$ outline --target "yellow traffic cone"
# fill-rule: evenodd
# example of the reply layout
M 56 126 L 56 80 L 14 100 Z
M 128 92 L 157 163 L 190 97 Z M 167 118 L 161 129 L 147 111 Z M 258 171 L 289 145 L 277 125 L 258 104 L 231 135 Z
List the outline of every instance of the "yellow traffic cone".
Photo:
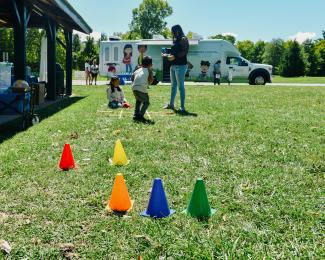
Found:
M 112 161 L 112 165 L 117 166 L 124 166 L 128 164 L 129 164 L 129 160 L 127 159 L 126 154 L 124 150 L 123 146 L 120 140 L 121 139 L 118 139 L 115 144 L 113 160 Z

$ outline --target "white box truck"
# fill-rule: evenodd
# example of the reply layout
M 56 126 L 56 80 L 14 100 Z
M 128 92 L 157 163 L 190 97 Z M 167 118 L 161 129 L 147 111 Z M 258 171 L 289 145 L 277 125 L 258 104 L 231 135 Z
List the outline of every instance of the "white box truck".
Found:
M 227 81 L 229 70 L 232 69 L 233 78 L 233 82 L 244 83 L 248 83 L 254 85 L 263 85 L 272 81 L 272 66 L 264 64 L 256 64 L 249 61 L 242 57 L 240 53 L 233 44 L 224 40 L 191 40 L 189 40 L 190 46 L 188 56 L 189 68 L 187 72 L 186 79 L 192 81 L 204 82 L 213 81 L 213 66 L 219 59 L 221 62 L 221 82 Z M 169 66 L 162 57 L 161 54 L 163 48 L 169 48 L 173 45 L 171 40 L 161 40 L 151 39 L 153 40 L 111 41 L 102 41 L 100 45 L 100 74 L 104 76 L 114 73 L 128 73 L 135 68 L 138 62 L 139 54 L 139 46 L 145 46 L 145 51 L 144 55 L 150 55 L 153 59 L 153 64 L 158 80 L 168 82 L 169 80 Z

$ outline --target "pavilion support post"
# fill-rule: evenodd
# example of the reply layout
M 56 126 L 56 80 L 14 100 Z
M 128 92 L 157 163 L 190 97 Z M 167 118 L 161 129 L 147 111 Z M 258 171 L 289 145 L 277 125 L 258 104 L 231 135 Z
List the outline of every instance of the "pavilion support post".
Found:
M 46 30 L 47 36 L 47 67 L 48 71 L 47 76 L 48 74 L 47 91 L 47 99 L 50 100 L 54 100 L 57 98 L 56 79 L 56 45 L 57 27 L 56 22 L 51 19 L 52 18 L 47 18 Z
M 29 20 L 30 14 L 29 10 L 26 6 L 25 0 L 12 0 L 12 4 L 14 12 L 14 71 L 15 79 L 19 79 L 26 80 L 26 39 L 27 25 Z
M 65 31 L 66 47 L 66 94 L 67 96 L 71 96 L 72 92 L 72 61 L 73 57 L 72 52 L 72 31 Z

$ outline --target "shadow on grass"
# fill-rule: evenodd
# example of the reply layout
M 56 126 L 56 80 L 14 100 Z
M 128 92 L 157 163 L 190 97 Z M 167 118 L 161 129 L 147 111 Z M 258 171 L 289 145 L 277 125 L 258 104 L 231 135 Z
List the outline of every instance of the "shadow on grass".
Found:
M 128 212 L 127 211 L 123 212 L 112 211 L 110 212 L 105 213 L 109 216 L 116 216 L 120 218 L 126 217 L 128 214 Z
M 65 98 L 58 100 L 55 102 L 41 109 L 36 111 L 36 113 L 39 117 L 41 121 L 68 107 L 81 100 L 85 98 L 85 96 L 81 97 L 73 97 Z M 0 144 L 8 139 L 12 138 L 15 135 L 23 131 L 22 126 L 22 117 L 20 117 L 3 125 L 0 125 Z
M 187 117 L 197 117 L 198 115 L 199 114 L 187 111 L 183 111 L 176 110 L 174 111 L 175 113 L 176 114 L 180 116 Z

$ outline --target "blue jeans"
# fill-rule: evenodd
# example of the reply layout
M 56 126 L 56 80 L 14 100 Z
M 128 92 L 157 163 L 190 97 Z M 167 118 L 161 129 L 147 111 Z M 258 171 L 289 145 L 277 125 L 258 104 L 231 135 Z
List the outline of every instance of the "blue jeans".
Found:
M 132 64 L 125 64 L 126 66 L 126 73 L 132 73 Z
M 185 83 L 184 85 L 185 79 L 185 75 L 188 68 L 188 65 L 172 65 L 170 69 L 171 87 L 171 91 L 170 106 L 174 107 L 175 98 L 177 93 L 177 86 L 180 92 L 181 108 L 181 109 L 185 110 L 185 94 L 186 96 L 185 89 Z
M 123 107 L 122 106 L 122 104 L 120 102 L 116 101 L 111 101 L 113 102 L 109 102 L 108 107 L 112 109 L 115 109 Z

